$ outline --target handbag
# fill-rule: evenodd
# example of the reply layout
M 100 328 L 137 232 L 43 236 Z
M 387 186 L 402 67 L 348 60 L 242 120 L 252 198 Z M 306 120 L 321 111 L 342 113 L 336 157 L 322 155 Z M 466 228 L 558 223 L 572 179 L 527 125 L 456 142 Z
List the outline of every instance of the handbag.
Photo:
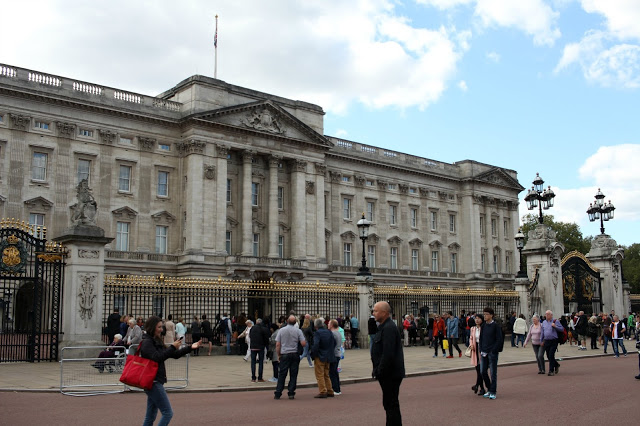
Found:
M 147 390 L 151 389 L 158 370 L 158 362 L 145 358 L 139 356 L 141 345 L 139 345 L 135 354 L 127 356 L 123 372 L 119 380 L 123 383 L 129 386 L 140 388 Z
M 472 347 L 470 346 L 466 348 L 464 355 L 467 357 L 471 357 L 472 351 Z

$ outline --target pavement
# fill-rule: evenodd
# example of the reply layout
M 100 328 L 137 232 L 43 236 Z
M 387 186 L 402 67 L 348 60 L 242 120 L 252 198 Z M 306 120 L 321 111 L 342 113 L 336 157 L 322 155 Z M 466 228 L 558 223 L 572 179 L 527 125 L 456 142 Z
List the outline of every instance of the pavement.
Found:
M 250 375 L 250 362 L 245 362 L 242 356 L 234 355 L 215 355 L 209 356 L 201 349 L 199 356 L 188 356 L 188 386 L 175 392 L 233 392 L 275 389 L 275 382 L 252 383 Z M 0 363 L 0 391 L 23 392 L 60 392 L 61 382 L 61 362 L 42 362 L 40 363 Z M 433 358 L 434 350 L 422 346 L 405 348 L 405 365 L 407 377 L 421 376 L 462 371 L 473 369 L 468 358 L 464 356 L 465 345 L 460 345 L 463 353 L 460 358 L 454 349 L 455 356 L 452 360 L 443 357 Z M 114 389 L 112 385 L 118 385 L 119 372 L 101 374 L 90 365 L 93 361 L 84 360 L 79 362 L 65 363 L 65 384 L 94 385 L 97 390 L 103 389 L 97 385 L 105 385 L 104 389 Z M 371 381 L 371 363 L 368 349 L 353 349 L 346 351 L 345 358 L 342 362 L 341 383 L 350 384 Z M 515 365 L 535 363 L 533 351 L 530 345 L 525 348 L 511 348 L 507 339 L 504 349 L 499 358 L 499 365 Z M 566 344 L 559 347 L 557 358 L 568 359 L 605 356 L 602 349 L 580 351 L 577 347 Z M 316 387 L 316 383 L 313 368 L 309 368 L 307 361 L 303 359 L 299 365 L 298 388 Z M 167 367 L 169 377 L 183 377 L 187 360 L 183 358 L 169 361 L 175 363 L 174 367 Z M 264 379 L 268 380 L 272 375 L 273 370 L 271 362 L 264 364 Z M 627 344 L 631 359 L 636 357 L 635 343 L 631 341 Z M 611 357 L 611 348 L 608 356 Z
M 399 397 L 403 425 L 511 425 L 526 426 L 555 425 L 570 426 L 575 425 L 638 424 L 638 393 L 640 381 L 633 378 L 638 372 L 638 353 L 632 352 L 625 358 L 590 356 L 588 351 L 577 352 L 586 356 L 569 359 L 569 353 L 577 349 L 563 349 L 560 374 L 554 376 L 538 375 L 535 364 L 505 365 L 498 367 L 497 400 L 491 400 L 475 395 L 470 388 L 475 382 L 475 371 L 459 371 L 445 370 L 448 374 L 435 374 L 406 378 L 401 384 Z M 297 389 L 294 401 L 287 398 L 275 401 L 272 389 L 247 387 L 255 392 L 169 392 L 169 399 L 174 413 L 171 425 L 207 425 L 214 424 L 235 425 L 254 424 L 279 426 L 308 424 L 333 426 L 347 424 L 351 426 L 374 426 L 386 424 L 381 391 L 377 382 L 346 384 L 341 387 L 342 394 L 333 398 L 314 399 L 318 387 Z M 123 423 L 142 424 L 147 403 L 147 396 L 139 391 L 80 398 L 74 398 L 54 392 L 5 392 L 0 394 L 0 424 L 15 426 L 27 425 L 106 426 Z M 464 360 L 430 359 L 426 362 L 453 368 L 455 363 L 463 367 Z M 517 350 L 505 349 L 503 358 L 522 357 L 531 349 Z M 406 350 L 411 360 L 415 357 L 422 348 Z M 240 367 L 240 375 L 245 381 L 246 370 Z M 222 362 L 215 360 L 201 360 L 204 364 Z M 354 353 L 350 359 L 367 357 Z M 238 360 L 228 360 L 229 364 L 238 365 Z

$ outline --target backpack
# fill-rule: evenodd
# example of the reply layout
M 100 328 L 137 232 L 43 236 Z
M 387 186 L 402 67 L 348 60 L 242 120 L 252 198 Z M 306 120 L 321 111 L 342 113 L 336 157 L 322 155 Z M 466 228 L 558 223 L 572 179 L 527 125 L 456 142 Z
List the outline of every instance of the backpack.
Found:
M 562 345 L 563 344 L 567 341 L 568 337 L 568 333 L 566 328 L 563 328 L 565 329 L 561 332 L 556 331 L 558 338 L 558 345 Z

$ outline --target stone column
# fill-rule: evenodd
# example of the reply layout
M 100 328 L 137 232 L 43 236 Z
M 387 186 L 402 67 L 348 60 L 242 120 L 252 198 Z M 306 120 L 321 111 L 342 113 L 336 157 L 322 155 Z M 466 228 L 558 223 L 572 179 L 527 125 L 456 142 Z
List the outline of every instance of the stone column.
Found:
M 622 318 L 624 314 L 628 313 L 629 308 L 625 302 L 625 296 L 622 281 L 621 267 L 624 256 L 624 251 L 619 248 L 615 240 L 606 234 L 600 234 L 593 239 L 590 251 L 586 256 L 592 264 L 592 265 L 600 270 L 602 294 L 601 298 L 603 305 L 603 311 L 607 313 L 613 310 Z
M 529 289 L 530 281 L 526 278 L 516 278 L 514 284 L 514 290 L 518 292 L 520 307 L 520 313 L 524 313 L 528 321 L 530 321 L 532 315 L 531 308 L 529 301 Z M 539 312 L 537 314 L 541 315 Z
M 369 275 L 370 276 L 356 276 L 355 284 L 357 287 L 359 302 L 359 306 L 358 317 L 360 326 L 358 343 L 360 348 L 365 348 L 369 346 L 368 331 L 368 320 L 373 309 L 373 305 L 377 302 L 374 297 L 374 285 L 373 276 Z
M 251 188 L 252 190 L 252 163 L 255 153 L 250 151 L 245 151 L 242 155 L 243 162 L 242 175 L 242 188 L 241 197 L 242 211 L 241 215 L 242 221 L 241 225 L 242 229 L 242 256 L 253 256 L 252 244 L 253 240 L 252 211 Z
M 539 274 L 538 281 L 538 289 L 541 302 L 541 312 L 535 312 L 540 315 L 549 309 L 553 311 L 555 316 L 559 318 L 564 311 L 563 287 L 562 282 L 561 260 L 564 249 L 563 245 L 555 241 L 555 232 L 550 228 L 543 224 L 538 224 L 534 230 L 529 231 L 527 243 L 522 252 L 527 259 L 527 273 L 529 280 L 533 280 L 537 269 Z
M 217 156 L 216 163 L 216 181 L 215 185 L 216 191 L 216 202 L 215 221 L 216 237 L 214 242 L 215 252 L 216 255 L 231 255 L 231 253 L 226 253 L 226 240 L 227 202 L 226 198 L 227 188 L 227 168 L 228 162 L 227 158 L 228 148 L 221 145 L 216 145 L 216 152 Z
M 291 258 L 297 260 L 306 260 L 306 199 L 305 179 L 307 162 L 300 160 L 293 160 L 291 177 L 292 207 L 291 245 L 292 247 Z
M 184 198 L 186 218 L 186 227 L 183 222 L 184 229 L 185 246 L 184 248 L 185 254 L 192 255 L 201 255 L 203 244 L 203 232 L 205 225 L 204 219 L 203 198 L 204 165 L 203 158 L 205 147 L 205 142 L 193 139 L 176 145 L 180 153 L 184 157 L 183 162 L 184 175 L 181 179 L 186 179 L 184 183 Z
M 271 156 L 269 159 L 269 169 L 268 214 L 268 257 L 277 259 L 278 255 L 279 219 L 278 198 L 278 167 L 282 158 L 278 156 Z
M 59 344 L 60 348 L 71 346 L 90 346 L 105 345 L 102 341 L 102 324 L 104 308 L 103 303 L 104 265 L 105 245 L 114 240 L 104 236 L 104 230 L 96 226 L 88 225 L 76 225 L 63 231 L 62 235 L 53 240 L 63 244 L 68 248 L 68 254 L 64 280 L 64 297 L 62 301 L 62 336 Z M 95 349 L 87 354 L 95 357 Z
M 326 169 L 326 165 L 319 163 L 315 163 L 315 170 L 317 174 L 316 179 L 316 187 L 315 189 L 317 202 L 316 221 L 316 260 L 323 263 L 327 261 L 325 238 L 325 211 L 324 188 Z

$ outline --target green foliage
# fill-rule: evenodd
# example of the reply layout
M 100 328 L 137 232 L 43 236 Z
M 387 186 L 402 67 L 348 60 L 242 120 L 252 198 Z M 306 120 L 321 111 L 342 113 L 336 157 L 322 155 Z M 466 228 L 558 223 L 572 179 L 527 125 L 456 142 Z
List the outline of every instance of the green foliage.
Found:
M 631 293 L 640 294 L 640 243 L 635 243 L 624 248 L 625 257 L 622 263 L 624 278 L 627 280 L 631 287 Z
M 552 230 L 556 232 L 556 241 L 564 245 L 566 254 L 574 250 L 586 255 L 589 251 L 591 247 L 592 236 L 584 238 L 579 226 L 574 223 L 555 221 L 553 215 L 543 215 L 544 224 L 549 226 Z M 528 238 L 528 232 L 534 229 L 538 222 L 538 216 L 533 214 L 527 214 L 522 219 L 523 224 L 522 231 L 525 236 L 525 245 Z

